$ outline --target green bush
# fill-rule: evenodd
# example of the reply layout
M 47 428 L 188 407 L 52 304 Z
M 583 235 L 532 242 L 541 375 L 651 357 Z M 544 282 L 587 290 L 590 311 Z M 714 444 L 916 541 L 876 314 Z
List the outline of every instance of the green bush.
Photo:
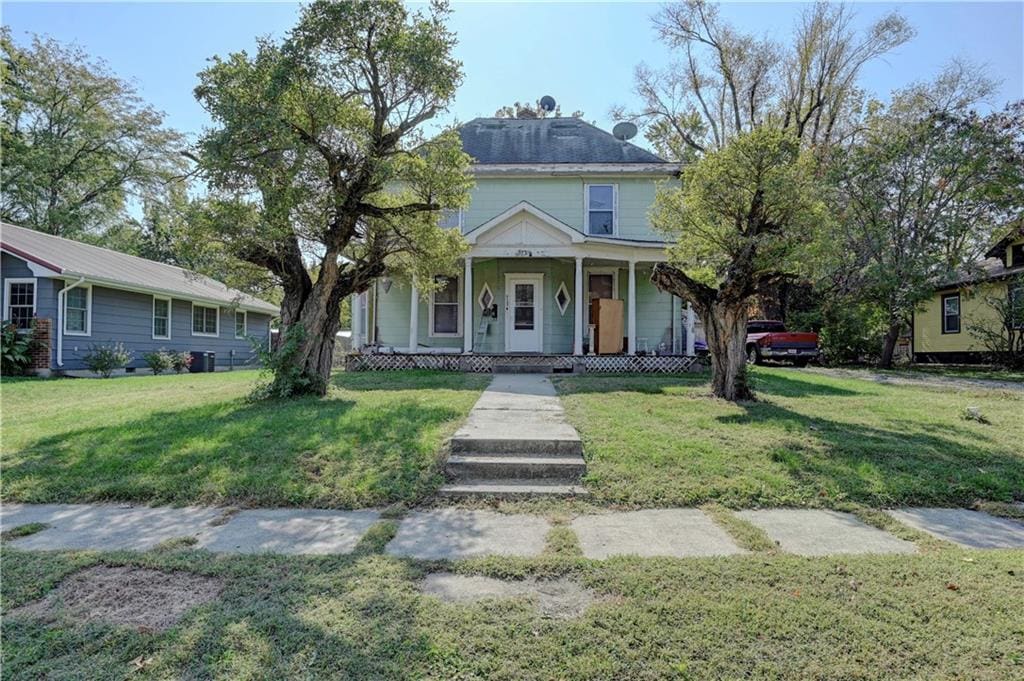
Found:
M 268 350 L 256 339 L 251 340 L 254 349 L 259 356 L 265 373 L 272 376 L 271 382 L 258 385 L 248 398 L 253 401 L 277 398 L 285 398 L 300 394 L 315 392 L 322 386 L 322 378 L 302 371 L 295 361 L 307 334 L 302 324 L 294 324 L 283 333 L 279 347 L 275 350 Z
M 170 352 L 171 368 L 177 373 L 181 373 L 189 369 L 192 361 L 192 355 L 187 351 Z
M 886 327 L 885 314 L 876 304 L 850 301 L 838 302 L 808 312 L 794 314 L 787 320 L 789 328 L 802 330 L 809 329 L 816 330 L 819 335 L 819 360 L 822 364 L 831 365 L 854 363 L 874 363 L 880 358 Z
M 158 375 L 172 368 L 174 362 L 173 353 L 161 348 L 157 351 L 144 354 L 143 359 L 152 371 L 154 375 Z
M 31 363 L 32 359 L 30 354 L 33 343 L 31 331 L 20 333 L 15 324 L 5 320 L 2 324 L 0 347 L 0 354 L 2 354 L 2 365 L 0 369 L 4 375 L 20 375 L 24 373 Z
M 110 345 L 90 345 L 88 352 L 83 357 L 83 361 L 89 370 L 107 379 L 116 370 L 126 367 L 132 361 L 132 353 L 126 349 L 121 342 Z

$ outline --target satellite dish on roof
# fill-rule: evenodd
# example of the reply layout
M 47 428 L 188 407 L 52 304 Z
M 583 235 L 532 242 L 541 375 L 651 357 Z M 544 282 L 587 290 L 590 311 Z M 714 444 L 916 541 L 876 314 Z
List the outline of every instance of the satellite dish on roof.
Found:
M 628 140 L 634 137 L 637 133 L 638 129 L 636 125 L 626 120 L 615 125 L 612 132 L 613 136 L 622 141 Z
M 550 112 L 554 111 L 556 106 L 556 102 L 554 98 L 549 95 L 544 95 L 540 100 L 540 108 L 545 111 Z

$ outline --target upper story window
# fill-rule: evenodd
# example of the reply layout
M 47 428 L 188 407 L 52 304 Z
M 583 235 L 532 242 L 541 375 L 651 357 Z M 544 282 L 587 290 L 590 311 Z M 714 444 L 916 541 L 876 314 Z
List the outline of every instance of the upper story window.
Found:
M 31 328 L 36 306 L 36 280 L 32 278 L 12 278 L 6 280 L 4 319 L 13 323 L 17 329 L 27 329 Z
M 91 335 L 91 287 L 77 286 L 66 291 L 64 299 L 64 333 L 70 335 Z
M 155 339 L 171 339 L 170 324 L 171 300 L 166 298 L 159 298 L 153 297 L 153 320 L 152 337 Z
M 443 228 L 459 228 L 461 231 L 463 224 L 463 208 L 458 208 L 456 209 L 443 209 L 440 214 L 439 219 L 439 226 Z
M 585 232 L 590 235 L 601 236 L 610 236 L 615 234 L 617 225 L 617 186 L 612 184 L 590 184 L 585 186 L 585 200 L 586 204 L 585 223 Z
M 441 287 L 431 294 L 430 317 L 430 337 L 459 336 L 461 316 L 460 311 L 460 299 L 461 289 L 459 285 L 459 277 L 437 276 L 435 280 Z
M 960 333 L 960 321 L 961 317 L 960 302 L 960 297 L 959 293 L 955 293 L 942 296 L 942 333 L 947 334 Z
M 192 335 L 209 336 L 219 336 L 219 308 L 215 307 L 205 306 L 193 303 L 192 314 Z
M 1015 244 L 1010 247 L 1010 262 L 1006 265 L 1015 267 L 1024 265 L 1024 243 L 1019 244 Z

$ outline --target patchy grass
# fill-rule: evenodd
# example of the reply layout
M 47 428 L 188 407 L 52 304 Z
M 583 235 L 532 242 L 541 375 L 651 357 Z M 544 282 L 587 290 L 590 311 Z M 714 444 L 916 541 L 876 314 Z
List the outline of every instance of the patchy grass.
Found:
M 754 552 L 770 552 L 778 550 L 778 546 L 763 529 L 736 515 L 730 510 L 719 504 L 711 503 L 702 506 L 701 510 L 713 518 L 718 525 L 725 529 L 740 548 Z
M 869 506 L 910 505 L 969 505 L 978 500 L 1007 501 L 1024 498 L 1024 392 L 983 389 L 957 390 L 915 385 L 885 385 L 789 369 L 757 367 L 752 374 L 758 396 L 757 402 L 735 404 L 710 398 L 706 375 L 609 377 L 581 376 L 555 379 L 570 420 L 580 431 L 588 461 L 587 485 L 594 503 L 640 507 L 697 505 L 714 501 L 732 507 L 767 506 L 832 506 L 851 501 Z M 991 423 L 985 424 L 961 418 L 967 406 L 978 407 Z
M 50 524 L 39 522 L 34 522 L 16 526 L 5 530 L 0 535 L 0 540 L 11 540 L 32 535 L 49 528 Z
M 465 417 L 488 380 L 482 376 L 425 372 L 337 374 L 326 397 L 253 404 L 244 401 L 258 377 L 254 371 L 91 380 L 4 381 L 2 462 L 4 477 L 2 500 L 41 503 L 115 500 L 160 503 L 205 503 L 272 506 L 362 507 L 400 501 L 413 501 L 433 492 L 442 480 L 438 460 L 443 441 Z
M 61 621 L 50 627 L 31 619 L 5 616 L 2 642 L 5 678 L 127 678 L 141 671 L 154 678 L 551 679 L 617 680 L 738 678 L 757 679 L 1019 679 L 1024 671 L 1024 639 L 1019 604 L 1024 601 L 1024 551 L 949 551 L 925 555 L 806 558 L 766 554 L 715 559 L 619 559 L 597 562 L 570 557 L 432 565 L 366 552 L 334 557 L 214 556 L 201 551 L 155 552 L 146 554 L 28 553 L 7 549 L 4 556 L 3 612 L 49 593 L 67 575 L 89 565 L 127 565 L 171 571 L 182 570 L 223 580 L 220 597 L 191 611 L 173 629 L 160 633 L 102 624 Z M 566 576 L 597 593 L 600 601 L 576 619 L 548 620 L 521 599 L 453 605 L 419 593 L 416 585 L 428 570 L 524 577 Z
M 960 378 L 1018 382 L 1024 382 L 1024 371 L 1017 371 L 988 366 L 954 365 L 939 365 L 917 364 L 902 369 L 880 370 L 880 373 L 896 375 L 907 375 L 912 377 L 939 376 L 953 378 Z

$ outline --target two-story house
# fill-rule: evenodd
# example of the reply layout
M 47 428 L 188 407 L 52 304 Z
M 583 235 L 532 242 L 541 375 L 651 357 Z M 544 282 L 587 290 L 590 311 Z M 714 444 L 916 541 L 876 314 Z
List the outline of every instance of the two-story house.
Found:
M 597 298 L 622 300 L 622 355 L 693 355 L 694 317 L 680 299 L 657 290 L 649 281 L 652 265 L 666 259 L 666 242 L 653 229 L 648 216 L 659 182 L 678 182 L 679 166 L 577 118 L 517 119 L 478 118 L 459 128 L 464 149 L 474 160 L 471 169 L 476 181 L 468 208 L 444 214 L 442 225 L 460 229 L 471 247 L 459 276 L 440 278 L 441 287 L 424 298 L 417 289 L 381 278 L 371 290 L 353 299 L 353 345 L 365 353 L 498 355 L 534 354 L 571 357 L 591 354 L 593 323 L 590 301 Z

